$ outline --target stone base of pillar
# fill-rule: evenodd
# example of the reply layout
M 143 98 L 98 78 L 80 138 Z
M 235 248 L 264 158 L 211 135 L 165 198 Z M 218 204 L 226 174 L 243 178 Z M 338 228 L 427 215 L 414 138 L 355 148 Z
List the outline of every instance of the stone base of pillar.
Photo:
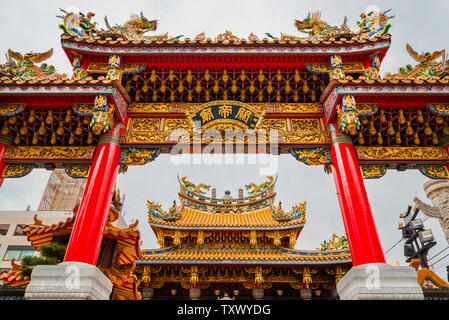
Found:
M 341 300 L 424 300 L 422 288 L 418 285 L 416 270 L 407 266 L 393 266 L 381 263 L 374 263 L 354 267 L 337 283 L 337 290 Z
M 25 299 L 30 300 L 109 300 L 113 286 L 110 280 L 95 266 L 89 264 L 78 262 L 64 262 L 58 265 L 43 265 L 34 267 L 31 276 L 31 281 L 28 285 L 25 292 Z
M 311 300 L 312 298 L 312 292 L 310 288 L 302 288 L 301 290 L 300 288 L 300 293 L 301 299 L 306 300 Z
M 264 297 L 264 289 L 262 288 L 253 288 L 253 298 L 256 300 L 262 300 Z
M 151 300 L 154 294 L 154 289 L 152 288 L 144 288 L 142 291 L 142 299 L 145 300 Z
M 189 296 L 191 300 L 199 300 L 201 295 L 201 289 L 199 288 L 190 288 L 189 291 Z

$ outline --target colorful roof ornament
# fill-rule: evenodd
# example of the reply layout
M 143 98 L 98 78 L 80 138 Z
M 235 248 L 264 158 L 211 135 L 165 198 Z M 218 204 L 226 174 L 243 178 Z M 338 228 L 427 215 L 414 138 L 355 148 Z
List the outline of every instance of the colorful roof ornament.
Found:
M 401 67 L 399 70 L 399 74 L 395 75 L 387 74 L 385 78 L 392 77 L 406 79 L 416 79 L 420 78 L 429 79 L 436 76 L 443 78 L 449 74 L 449 60 L 444 60 L 448 58 L 447 57 L 444 49 L 442 50 L 432 52 L 427 52 L 419 54 L 408 44 L 406 46 L 407 51 L 412 58 L 420 64 L 413 67 L 410 64 L 405 67 Z M 440 57 L 441 61 L 437 61 Z
M 182 216 L 184 205 L 184 201 L 182 201 L 181 205 L 177 206 L 176 202 L 174 199 L 173 204 L 168 211 L 164 211 L 161 206 L 161 205 L 152 201 L 147 200 L 148 212 L 151 216 L 152 218 L 161 219 L 167 221 L 176 221 L 182 218 Z
M 321 11 L 316 11 L 310 15 L 310 11 L 306 18 L 302 20 L 295 20 L 295 25 L 299 31 L 308 34 L 309 38 L 320 37 L 328 38 L 332 37 L 341 38 L 345 37 L 347 38 L 351 38 L 353 34 L 347 25 L 347 17 L 345 17 L 343 23 L 341 27 L 333 26 L 329 25 L 328 23 L 321 19 Z
M 63 23 L 59 25 L 59 28 L 63 30 L 64 34 L 71 36 L 86 37 L 92 37 L 92 34 L 98 31 L 96 28 L 96 23 L 92 23 L 91 18 L 96 15 L 90 11 L 86 15 L 81 12 L 68 12 L 60 8 L 60 9 L 66 16 L 55 16 L 62 19 L 63 19 Z
M 157 28 L 157 20 L 148 20 L 141 11 L 140 15 L 135 14 L 131 14 L 130 17 L 131 19 L 122 25 L 117 24 L 111 27 L 107 19 L 107 16 L 104 18 L 106 26 L 108 30 L 103 30 L 98 32 L 98 35 L 105 38 L 108 37 L 121 37 L 127 40 L 131 40 L 143 38 L 145 33 L 149 31 L 155 31 Z
M 39 66 L 34 64 L 46 60 L 51 57 L 53 53 L 53 48 L 43 53 L 27 53 L 23 55 L 8 48 L 7 58 L 7 62 L 0 65 L 0 78 L 5 76 L 11 79 L 15 77 L 19 78 L 21 81 L 29 78 L 48 78 L 52 77 L 61 78 L 64 76 L 55 73 L 55 68 L 54 66 L 43 63 Z
M 360 29 L 360 34 L 369 37 L 378 36 L 382 36 L 388 33 L 391 26 L 388 22 L 390 18 L 391 19 L 396 16 L 387 16 L 387 13 L 391 11 L 391 9 L 380 12 L 371 11 L 367 14 L 363 13 L 360 16 L 362 21 L 358 21 L 357 24 Z
M 305 223 L 306 207 L 306 202 L 300 203 L 297 205 L 293 206 L 290 212 L 285 212 L 282 207 L 281 203 L 280 201 L 277 207 L 272 206 L 272 211 L 273 219 L 279 222 L 283 222 L 293 220 L 298 220 L 302 222 L 300 223 Z
M 268 191 L 274 187 L 275 180 L 274 177 L 270 176 L 267 176 L 268 181 L 258 185 L 254 183 L 251 183 L 247 185 L 245 185 L 246 190 L 249 196 L 254 194 L 263 192 Z
M 324 241 L 320 244 L 321 246 L 322 247 L 318 250 L 325 251 L 338 250 L 347 249 L 349 248 L 347 239 L 345 235 L 338 236 L 334 233 L 328 241 Z
M 210 185 L 206 185 L 203 183 L 196 185 L 188 180 L 186 175 L 179 180 L 179 176 L 178 179 L 182 187 L 183 187 L 189 191 L 202 194 L 206 194 L 206 193 L 203 189 L 207 191 L 211 190 L 210 189 Z
M 237 36 L 233 35 L 231 31 L 226 30 L 225 33 L 221 34 L 218 35 L 215 39 L 215 41 L 225 41 L 225 40 L 229 41 L 231 40 L 238 41 L 240 40 Z

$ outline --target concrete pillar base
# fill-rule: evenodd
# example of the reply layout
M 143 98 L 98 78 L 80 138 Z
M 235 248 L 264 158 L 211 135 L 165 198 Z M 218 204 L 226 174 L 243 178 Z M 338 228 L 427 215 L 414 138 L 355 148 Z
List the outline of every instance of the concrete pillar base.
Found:
M 58 265 L 43 265 L 34 267 L 31 276 L 31 281 L 28 285 L 25 292 L 25 299 L 30 300 L 108 300 L 112 291 L 113 286 L 110 280 L 95 266 L 89 264 L 78 262 L 64 262 Z
M 372 264 L 367 264 L 354 267 L 337 283 L 337 290 L 341 300 L 424 300 L 422 288 L 418 285 L 416 272 L 413 268 L 406 266 L 393 266 L 381 263 L 374 263 Z
M 154 294 L 154 289 L 152 288 L 144 288 L 142 291 L 142 299 L 145 300 L 151 300 L 153 298 Z
M 311 289 L 307 288 L 302 288 L 301 290 L 300 288 L 300 293 L 301 299 L 306 300 L 311 300 L 312 298 L 312 293 Z
M 262 288 L 253 288 L 253 298 L 256 300 L 262 300 L 264 297 L 264 289 Z
M 201 295 L 201 289 L 199 288 L 190 288 L 189 291 L 189 296 L 191 300 L 199 300 Z

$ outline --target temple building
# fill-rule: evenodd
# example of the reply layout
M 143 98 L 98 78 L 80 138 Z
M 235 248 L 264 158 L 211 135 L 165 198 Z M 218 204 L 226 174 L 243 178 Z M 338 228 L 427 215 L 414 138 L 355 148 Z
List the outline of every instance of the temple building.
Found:
M 296 205 L 289 211 L 284 211 L 280 202 L 275 206 L 275 179 L 270 176 L 268 181 L 259 185 L 252 183 L 246 186 L 248 195 L 243 196 L 243 189 L 239 189 L 238 198 L 232 198 L 228 190 L 223 197 L 217 197 L 215 189 L 211 189 L 211 195 L 207 197 L 206 192 L 211 187 L 202 183 L 196 185 L 183 176 L 180 180 L 179 205 L 175 202 L 166 212 L 156 202 L 148 201 L 149 215 L 149 223 L 157 238 L 160 249 L 145 250 L 142 258 L 136 261 L 137 266 L 136 270 L 143 286 L 143 297 L 154 299 L 188 298 L 195 299 L 217 299 L 225 295 L 237 299 L 337 299 L 336 284 L 352 266 L 347 242 L 341 241 L 334 250 L 328 245 L 319 250 L 296 250 L 297 239 L 306 222 L 306 202 Z

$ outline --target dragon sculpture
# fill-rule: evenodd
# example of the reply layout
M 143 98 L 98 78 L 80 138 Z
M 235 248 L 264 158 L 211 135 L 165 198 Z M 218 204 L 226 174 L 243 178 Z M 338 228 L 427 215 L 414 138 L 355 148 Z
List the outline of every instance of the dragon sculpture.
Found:
M 347 25 L 347 17 L 344 18 L 344 21 L 341 27 L 333 26 L 329 25 L 326 21 L 321 20 L 321 12 L 316 10 L 313 14 L 309 12 L 306 18 L 302 20 L 295 20 L 295 25 L 299 31 L 308 34 L 310 38 L 316 38 L 320 37 L 327 38 L 334 37 L 338 39 L 341 38 L 351 38 L 353 34 Z M 284 34 L 283 37 L 287 37 Z
M 272 203 L 272 218 L 279 222 L 284 222 L 288 221 L 293 220 L 293 219 L 302 221 L 303 223 L 305 222 L 306 206 L 306 202 L 300 203 L 297 205 L 293 206 L 290 212 L 285 212 L 282 207 L 281 202 L 279 202 L 278 206 L 274 207 Z
M 424 78 L 430 78 L 436 76 L 442 78 L 449 74 L 449 60 L 444 60 L 447 59 L 444 49 L 442 50 L 432 52 L 427 52 L 419 54 L 407 43 L 406 49 L 409 54 L 415 61 L 420 63 L 413 68 L 410 64 L 405 67 L 401 67 L 399 70 L 399 75 L 405 78 L 411 79 Z M 437 61 L 440 57 L 441 61 Z
M 180 206 L 177 206 L 176 201 L 173 201 L 173 205 L 171 206 L 167 212 L 162 209 L 161 205 L 152 201 L 147 200 L 148 212 L 152 217 L 165 220 L 168 221 L 174 221 L 178 220 L 182 218 L 183 205 L 183 201 Z
M 122 25 L 117 24 L 111 27 L 108 20 L 106 15 L 104 19 L 106 26 L 108 30 L 103 30 L 97 33 L 101 38 L 109 37 L 122 37 L 127 40 L 139 39 L 144 38 L 144 34 L 149 31 L 155 31 L 157 28 L 157 20 L 148 20 L 141 11 L 140 15 L 135 14 L 131 14 L 129 21 Z
M 267 189 L 268 191 L 269 187 L 273 185 L 274 177 L 270 176 L 267 176 L 268 181 L 258 185 L 254 183 L 251 183 L 247 185 L 245 185 L 245 188 L 248 194 L 251 195 L 266 191 Z
M 98 31 L 96 28 L 96 24 L 91 21 L 92 17 L 96 15 L 90 11 L 86 15 L 80 12 L 68 12 L 60 8 L 60 9 L 66 16 L 55 16 L 62 19 L 63 19 L 63 23 L 59 25 L 59 28 L 62 29 L 64 34 L 71 36 L 86 37 L 92 37 L 92 35 Z
M 337 250 L 348 249 L 348 241 L 346 237 L 347 236 L 341 235 L 343 236 L 338 236 L 334 233 L 328 241 L 324 241 L 320 244 L 321 248 L 317 249 L 323 251 Z
M 210 189 L 210 185 L 206 185 L 203 183 L 196 185 L 193 183 L 187 180 L 187 176 L 180 178 L 183 187 L 192 192 L 204 194 L 206 194 L 206 193 L 203 189 L 207 191 L 211 190 Z
M 5 76 L 9 78 L 17 77 L 22 80 L 29 78 L 33 78 L 37 77 L 42 78 L 56 77 L 61 78 L 63 75 L 56 74 L 54 66 L 43 63 L 39 66 L 35 65 L 35 63 L 39 63 L 51 57 L 53 53 L 53 48 L 43 53 L 28 53 L 23 55 L 18 52 L 13 51 L 9 48 L 7 55 L 7 63 L 0 65 L 0 77 Z
M 382 12 L 378 12 L 372 11 L 367 14 L 363 13 L 360 15 L 361 21 L 358 21 L 357 24 L 360 29 L 360 35 L 369 37 L 378 36 L 382 36 L 388 33 L 391 26 L 388 22 L 390 18 L 391 19 L 396 16 L 387 16 L 387 13 L 391 11 L 391 8 Z

